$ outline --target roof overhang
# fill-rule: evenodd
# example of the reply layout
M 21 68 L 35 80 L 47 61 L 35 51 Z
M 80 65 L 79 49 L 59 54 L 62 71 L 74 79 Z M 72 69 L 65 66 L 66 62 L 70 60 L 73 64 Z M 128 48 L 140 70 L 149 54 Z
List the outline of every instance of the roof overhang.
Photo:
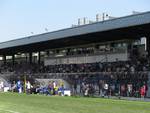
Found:
M 16 51 L 21 51 L 22 49 L 26 49 L 26 51 L 31 48 L 37 50 L 37 49 L 42 50 L 48 47 L 51 48 L 56 48 L 62 46 L 69 46 L 72 44 L 78 44 L 95 42 L 100 41 L 114 40 L 124 38 L 138 38 L 144 36 L 145 36 L 149 33 L 150 27 L 150 12 L 144 12 L 146 13 L 135 14 L 137 15 L 132 15 L 124 17 L 117 18 L 100 22 L 97 22 L 92 24 L 84 25 L 72 28 L 65 29 L 57 31 L 41 34 L 27 37 L 19 39 L 0 43 L 0 52 L 4 50 L 10 51 L 11 50 L 14 48 L 18 50 Z M 47 46 L 42 46 L 42 45 L 46 45 Z

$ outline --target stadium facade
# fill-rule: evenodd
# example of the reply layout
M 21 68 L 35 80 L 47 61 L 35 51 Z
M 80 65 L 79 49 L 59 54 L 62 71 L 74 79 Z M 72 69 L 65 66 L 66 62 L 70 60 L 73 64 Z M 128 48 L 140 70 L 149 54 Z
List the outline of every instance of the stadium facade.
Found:
M 1 69 L 1 73 L 4 66 L 10 64 L 8 65 L 14 67 L 19 63 L 25 62 L 29 64 L 34 64 L 46 66 L 63 65 L 67 65 L 74 64 L 78 65 L 83 64 L 89 64 L 103 62 L 103 63 L 116 62 L 125 62 L 139 59 L 143 58 L 149 60 L 150 52 L 150 12 L 144 12 L 146 13 L 141 13 L 123 17 L 111 19 L 109 20 L 97 22 L 91 24 L 83 25 L 66 29 L 61 30 L 32 36 L 0 43 L 0 53 L 1 59 L 0 57 Z M 85 72 L 71 71 L 68 70 L 67 72 L 63 72 L 48 71 L 49 74 L 64 73 L 68 74 L 68 73 L 76 75 L 86 73 L 92 74 L 101 71 L 94 71 L 90 72 L 84 71 Z M 148 74 L 144 80 L 150 88 L 149 81 Z M 141 39 L 145 39 L 146 43 L 142 44 Z M 150 97 L 150 90 L 148 94 Z

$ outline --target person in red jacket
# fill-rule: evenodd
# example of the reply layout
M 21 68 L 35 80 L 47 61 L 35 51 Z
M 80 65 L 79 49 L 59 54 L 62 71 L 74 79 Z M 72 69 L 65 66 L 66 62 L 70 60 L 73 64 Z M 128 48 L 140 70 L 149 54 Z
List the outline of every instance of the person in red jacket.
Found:
M 140 92 L 142 98 L 144 98 L 146 96 L 146 92 L 147 88 L 146 89 L 146 84 L 144 83 L 145 84 L 141 87 Z

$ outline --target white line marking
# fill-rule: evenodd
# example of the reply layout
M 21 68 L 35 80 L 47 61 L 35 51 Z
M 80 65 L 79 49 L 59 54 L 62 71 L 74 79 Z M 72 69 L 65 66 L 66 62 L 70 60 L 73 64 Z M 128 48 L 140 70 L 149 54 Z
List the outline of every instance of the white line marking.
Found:
M 0 109 L 0 111 L 5 111 L 11 113 L 21 113 L 19 112 L 18 112 L 11 110 Z

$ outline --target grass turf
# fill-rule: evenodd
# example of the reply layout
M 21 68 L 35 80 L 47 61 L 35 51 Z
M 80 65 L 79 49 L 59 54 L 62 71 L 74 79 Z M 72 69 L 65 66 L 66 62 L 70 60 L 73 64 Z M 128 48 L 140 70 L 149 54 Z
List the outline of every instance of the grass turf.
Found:
M 131 101 L 121 100 L 106 99 L 96 98 L 70 97 L 64 97 L 52 96 L 32 95 L 19 94 L 5 93 L 0 93 L 0 113 L 150 113 L 150 103 L 148 102 Z

